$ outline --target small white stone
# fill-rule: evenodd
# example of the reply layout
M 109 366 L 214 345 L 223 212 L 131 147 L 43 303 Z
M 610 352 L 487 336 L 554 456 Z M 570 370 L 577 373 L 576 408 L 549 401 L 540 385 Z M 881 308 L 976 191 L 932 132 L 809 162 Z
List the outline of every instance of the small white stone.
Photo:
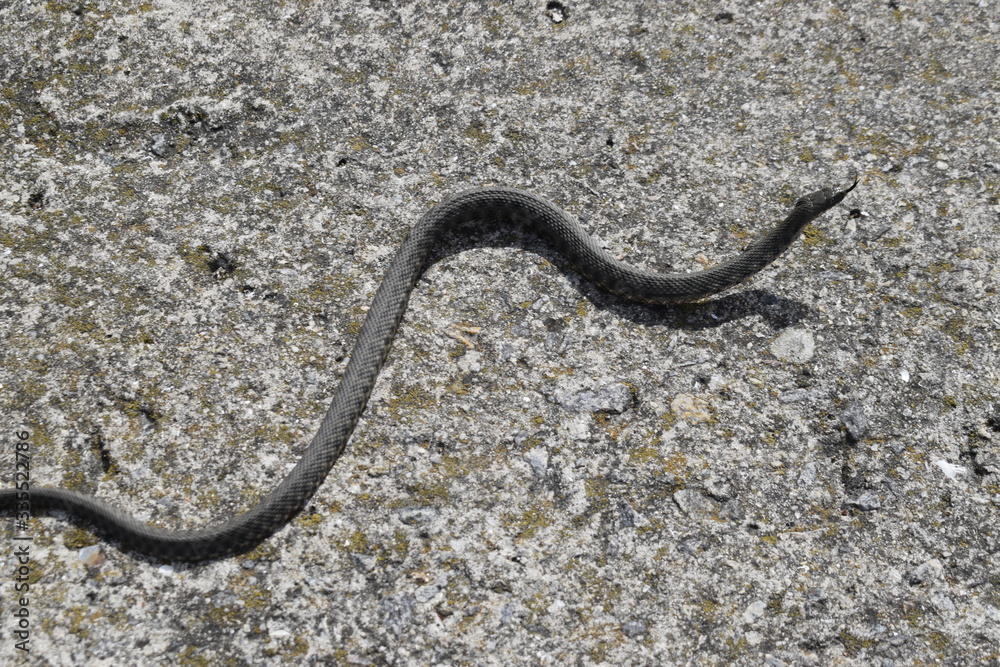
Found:
M 88 567 L 96 567 L 100 565 L 104 562 L 105 558 L 99 546 L 95 545 L 80 549 L 78 556 L 81 562 L 82 562 Z
M 770 350 L 775 357 L 793 363 L 803 363 L 811 359 L 815 351 L 815 338 L 810 331 L 802 329 L 787 329 L 771 343 Z
M 744 623 L 750 623 L 762 617 L 766 609 L 766 603 L 761 600 L 756 600 L 747 607 L 742 616 Z
M 952 464 L 942 459 L 934 462 L 949 479 L 956 480 L 957 476 L 966 472 L 966 468 Z

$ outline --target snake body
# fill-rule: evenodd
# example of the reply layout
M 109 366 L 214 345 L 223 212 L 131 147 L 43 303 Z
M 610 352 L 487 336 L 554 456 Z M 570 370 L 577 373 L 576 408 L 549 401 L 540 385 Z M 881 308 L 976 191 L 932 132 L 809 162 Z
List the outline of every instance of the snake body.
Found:
M 294 469 L 255 506 L 225 522 L 199 530 L 171 530 L 149 525 L 89 494 L 61 488 L 39 487 L 30 490 L 30 512 L 40 509 L 59 509 L 88 522 L 102 535 L 116 539 L 138 551 L 165 560 L 193 561 L 223 557 L 246 551 L 263 541 L 293 518 L 314 494 L 344 449 L 364 409 L 403 316 L 411 293 L 440 235 L 459 223 L 480 218 L 527 224 L 549 239 L 585 277 L 607 291 L 638 301 L 661 304 L 691 302 L 715 295 L 748 279 L 778 257 L 799 236 L 808 223 L 837 204 L 856 186 L 837 192 L 827 187 L 799 199 L 785 221 L 750 244 L 742 253 L 705 271 L 664 274 L 629 267 L 601 248 L 570 215 L 544 199 L 520 190 L 500 187 L 471 190 L 449 199 L 428 211 L 412 229 L 389 266 L 375 296 L 332 402 L 314 437 Z M 26 510 L 24 492 L 0 489 L 0 511 Z

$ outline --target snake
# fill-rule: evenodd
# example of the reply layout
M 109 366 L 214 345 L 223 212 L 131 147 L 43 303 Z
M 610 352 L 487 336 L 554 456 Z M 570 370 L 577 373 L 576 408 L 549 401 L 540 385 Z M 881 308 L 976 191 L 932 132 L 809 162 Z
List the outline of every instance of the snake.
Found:
M 169 561 L 195 561 L 224 558 L 251 550 L 293 519 L 317 491 L 344 450 L 364 410 L 407 307 L 409 298 L 442 234 L 460 224 L 476 220 L 526 226 L 541 234 L 587 279 L 608 292 L 635 301 L 654 304 L 674 304 L 701 301 L 746 281 L 781 255 L 799 236 L 809 223 L 840 202 L 859 184 L 858 180 L 840 192 L 828 187 L 799 198 L 785 220 L 747 245 L 740 254 L 710 268 L 686 273 L 660 273 L 627 265 L 602 248 L 572 216 L 540 196 L 510 187 L 485 187 L 462 192 L 429 209 L 410 230 L 390 264 L 376 292 L 331 403 L 310 444 L 288 475 L 253 507 L 218 524 L 195 530 L 172 530 L 143 522 L 93 495 L 66 488 L 42 487 L 0 490 L 0 511 L 16 512 L 19 518 L 41 509 L 60 510 L 91 525 L 97 533 L 154 558 Z

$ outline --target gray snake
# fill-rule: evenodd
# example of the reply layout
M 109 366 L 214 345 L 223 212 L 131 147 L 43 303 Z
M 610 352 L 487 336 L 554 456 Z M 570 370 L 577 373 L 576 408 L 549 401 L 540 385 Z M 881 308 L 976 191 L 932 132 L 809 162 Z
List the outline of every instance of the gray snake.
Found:
M 193 531 L 163 529 L 142 522 L 92 495 L 62 488 L 42 487 L 30 489 L 30 508 L 24 505 L 25 493 L 10 489 L 0 490 L 0 511 L 60 509 L 92 524 L 98 532 L 157 558 L 186 561 L 218 558 L 246 551 L 266 539 L 295 516 L 315 493 L 344 449 L 364 409 L 403 316 L 412 291 L 440 235 L 457 224 L 476 219 L 501 220 L 525 224 L 542 233 L 586 278 L 607 291 L 637 301 L 660 304 L 691 302 L 715 295 L 750 278 L 778 257 L 799 236 L 808 223 L 837 204 L 856 186 L 857 182 L 838 193 L 828 187 L 800 198 L 784 222 L 748 245 L 742 253 L 709 269 L 690 273 L 662 274 L 630 267 L 603 250 L 570 215 L 540 197 L 512 188 L 486 188 L 464 192 L 429 210 L 411 230 L 389 266 L 375 296 L 332 402 L 314 437 L 293 470 L 255 506 L 221 524 Z

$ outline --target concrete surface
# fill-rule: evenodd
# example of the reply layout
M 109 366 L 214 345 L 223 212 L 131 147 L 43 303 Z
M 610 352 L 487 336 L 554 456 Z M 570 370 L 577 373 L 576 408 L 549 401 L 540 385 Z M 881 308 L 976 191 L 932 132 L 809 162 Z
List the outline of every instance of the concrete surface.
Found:
M 473 225 L 445 241 L 417 289 L 390 358 L 352 443 L 306 511 L 254 552 L 197 566 L 165 563 L 130 552 L 58 514 L 32 519 L 29 574 L 19 579 L 15 540 L 3 559 L 0 663 L 9 664 L 324 664 L 825 665 L 998 664 L 1000 654 L 1000 403 L 997 358 L 1000 161 L 997 6 L 994 2 L 420 2 L 52 1 L 0 1 L 0 398 L 3 484 L 13 485 L 18 432 L 26 434 L 33 483 L 85 489 L 163 526 L 195 527 L 226 519 L 270 489 L 294 461 L 318 424 L 382 272 L 409 227 L 434 201 L 490 182 L 529 189 L 569 209 L 617 255 L 648 268 L 688 271 L 725 259 L 778 219 L 799 195 L 861 176 L 859 188 L 758 279 L 706 304 L 667 308 L 630 304 L 596 290 L 534 236 Z M 27 653 L 14 640 L 22 607 L 29 611 Z M 31 586 L 26 606 L 18 598 L 17 583 Z

